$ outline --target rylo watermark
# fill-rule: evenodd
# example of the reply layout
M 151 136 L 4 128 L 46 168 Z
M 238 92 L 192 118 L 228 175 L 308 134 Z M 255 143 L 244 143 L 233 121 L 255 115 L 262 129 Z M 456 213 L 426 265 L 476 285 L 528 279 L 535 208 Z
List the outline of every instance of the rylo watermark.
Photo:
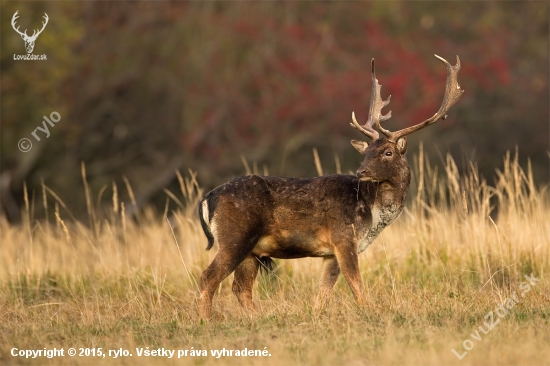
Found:
M 35 141 L 40 141 L 41 139 L 38 134 L 39 131 L 45 133 L 45 137 L 48 138 L 50 137 L 50 132 L 48 126 L 54 127 L 56 123 L 61 120 L 61 115 L 55 111 L 50 114 L 49 118 L 43 115 L 42 127 L 38 127 L 30 134 L 37 140 Z M 18 147 L 20 151 L 25 152 L 31 151 L 32 145 L 32 141 L 28 138 L 22 138 L 18 143 Z

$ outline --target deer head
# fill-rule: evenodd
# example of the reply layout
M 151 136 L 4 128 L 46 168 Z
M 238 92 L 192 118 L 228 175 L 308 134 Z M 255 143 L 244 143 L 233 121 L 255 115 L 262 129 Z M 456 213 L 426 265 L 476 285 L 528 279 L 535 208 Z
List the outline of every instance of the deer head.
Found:
M 389 104 L 391 96 L 383 101 L 380 94 L 381 86 L 375 76 L 375 66 L 374 59 L 372 59 L 372 93 L 368 120 L 363 126 L 358 123 L 353 112 L 351 125 L 373 140 L 370 145 L 364 141 L 351 140 L 351 143 L 359 153 L 364 154 L 364 159 L 356 173 L 357 177 L 364 181 L 382 182 L 394 180 L 403 169 L 408 169 L 406 161 L 403 157 L 407 149 L 406 136 L 446 117 L 445 113 L 458 101 L 464 91 L 460 87 L 457 81 L 457 76 L 460 69 L 460 58 L 456 57 L 457 61 L 455 66 L 450 65 L 444 58 L 434 55 L 445 64 L 447 72 L 446 86 L 442 104 L 437 113 L 419 124 L 393 132 L 384 129 L 380 123 L 391 118 L 391 111 L 383 116 L 380 111 Z M 379 131 L 385 136 L 380 137 Z
M 12 18 L 11 23 L 14 30 L 19 34 L 20 34 L 25 43 L 26 52 L 31 54 L 34 48 L 35 42 L 40 33 L 43 31 L 47 24 L 49 19 L 47 14 L 44 15 L 45 21 L 42 23 L 44 27 L 38 31 L 34 29 L 32 36 L 28 36 L 26 32 L 27 30 L 23 32 L 19 31 L 19 25 L 16 29 L 16 20 L 19 16 L 17 10 Z

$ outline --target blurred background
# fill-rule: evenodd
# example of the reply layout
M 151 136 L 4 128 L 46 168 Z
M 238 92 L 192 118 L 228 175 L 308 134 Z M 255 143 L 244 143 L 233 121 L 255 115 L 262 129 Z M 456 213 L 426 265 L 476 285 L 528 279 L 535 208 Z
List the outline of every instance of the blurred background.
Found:
M 94 196 L 109 202 L 115 182 L 121 198 L 129 201 L 124 179 L 131 183 L 138 208 L 153 204 L 162 212 L 167 197 L 163 189 L 179 192 L 175 170 L 196 172 L 199 185 L 206 191 L 236 176 L 246 174 L 244 159 L 251 170 L 262 174 L 304 177 L 317 175 L 311 149 L 316 148 L 326 174 L 355 171 L 362 159 L 348 142 L 364 136 L 349 126 L 353 110 L 361 124 L 366 121 L 371 92 L 370 59 L 375 58 L 383 99 L 391 94 L 392 119 L 384 123 L 390 131 L 415 124 L 435 114 L 441 102 L 445 83 L 445 68 L 432 54 L 438 54 L 454 64 L 456 54 L 463 60 L 458 82 L 466 92 L 449 113 L 449 118 L 409 137 L 409 162 L 421 143 L 433 164 L 440 163 L 448 151 L 465 167 L 474 161 L 490 184 L 507 150 L 517 149 L 523 166 L 531 164 L 536 182 L 541 186 L 549 183 L 549 2 L 541 2 L 309 2 L 50 2 L 1 2 L 1 182 L 2 214 L 15 223 L 21 219 L 25 183 L 31 200 L 41 201 L 42 183 L 63 200 L 77 218 L 86 215 L 86 198 L 80 164 L 85 163 L 87 181 Z M 50 21 L 37 40 L 33 54 L 47 54 L 47 61 L 14 61 L 14 54 L 26 54 L 21 37 L 11 28 L 11 18 L 18 9 L 20 29 L 39 29 L 45 12 Z M 49 129 L 52 136 L 36 141 L 31 134 L 55 110 L 62 119 Z M 20 152 L 17 141 L 28 137 L 34 144 L 29 152 Z M 44 215 L 36 203 L 35 216 Z

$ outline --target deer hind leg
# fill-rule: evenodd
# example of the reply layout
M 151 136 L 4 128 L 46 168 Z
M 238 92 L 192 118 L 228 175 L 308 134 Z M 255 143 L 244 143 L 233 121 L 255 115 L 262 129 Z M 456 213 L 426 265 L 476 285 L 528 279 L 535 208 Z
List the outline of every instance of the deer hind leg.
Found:
M 363 286 L 360 274 L 357 249 L 354 245 L 346 245 L 344 246 L 337 246 L 335 249 L 336 258 L 343 274 L 350 287 L 356 301 L 361 305 L 365 305 Z
M 238 266 L 235 271 L 234 280 L 232 287 L 233 292 L 236 296 L 239 302 L 246 310 L 253 311 L 256 309 L 252 300 L 252 289 L 260 264 L 259 259 L 252 255 L 248 255 Z
M 336 257 L 328 257 L 323 259 L 322 271 L 320 281 L 320 288 L 316 302 L 315 307 L 316 310 L 320 310 L 325 306 L 329 296 L 332 292 L 335 284 L 337 280 L 340 273 L 340 268 L 337 261 Z
M 220 250 L 212 262 L 205 271 L 201 274 L 201 280 L 199 306 L 199 314 L 201 319 L 211 319 L 212 304 L 212 300 L 215 292 L 220 283 L 235 270 L 242 260 L 248 253 L 243 256 L 242 253 L 229 252 L 229 251 L 220 249 Z

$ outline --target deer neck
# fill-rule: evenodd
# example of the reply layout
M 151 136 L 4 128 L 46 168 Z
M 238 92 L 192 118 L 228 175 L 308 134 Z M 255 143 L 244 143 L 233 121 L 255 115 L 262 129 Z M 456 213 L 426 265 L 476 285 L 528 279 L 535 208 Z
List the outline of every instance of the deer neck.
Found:
M 366 182 L 360 182 L 360 191 L 368 206 L 372 208 L 383 209 L 387 207 L 400 207 L 401 211 L 406 199 L 410 183 L 410 171 L 407 166 L 402 172 L 390 180 L 376 183 Z
M 401 185 L 393 185 L 388 182 L 383 182 L 378 184 L 375 191 L 375 195 L 372 201 L 372 208 L 377 209 L 381 211 L 391 211 L 402 210 L 404 206 L 404 202 L 407 196 L 408 188 Z
M 410 182 L 410 173 L 408 167 L 398 179 L 378 183 L 362 182 L 360 189 L 362 189 L 364 198 L 370 208 L 371 218 L 364 227 L 360 231 L 358 246 L 358 252 L 360 253 L 366 249 L 378 236 L 383 230 L 399 217 L 403 209 L 407 195 Z

